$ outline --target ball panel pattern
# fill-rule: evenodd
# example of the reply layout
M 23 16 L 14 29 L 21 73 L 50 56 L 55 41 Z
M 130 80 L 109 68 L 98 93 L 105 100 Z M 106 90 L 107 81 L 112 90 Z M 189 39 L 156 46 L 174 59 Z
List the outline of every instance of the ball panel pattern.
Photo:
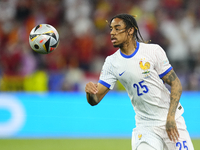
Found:
M 43 54 L 47 54 L 53 52 L 57 47 L 59 43 L 59 35 L 57 31 L 53 26 L 46 24 L 39 24 L 31 30 L 29 37 L 29 42 L 32 49 L 37 52 Z

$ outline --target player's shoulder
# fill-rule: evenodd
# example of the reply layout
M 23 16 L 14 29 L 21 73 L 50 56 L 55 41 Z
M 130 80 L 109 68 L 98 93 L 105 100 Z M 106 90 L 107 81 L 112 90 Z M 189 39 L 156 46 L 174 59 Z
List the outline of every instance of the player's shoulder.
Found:
M 152 43 L 142 43 L 142 41 L 140 44 L 140 48 L 143 49 L 149 49 L 154 50 L 159 49 L 162 47 L 160 45 Z
M 113 62 L 119 55 L 120 54 L 120 50 L 119 48 L 116 52 L 106 57 L 105 61 L 109 62 Z

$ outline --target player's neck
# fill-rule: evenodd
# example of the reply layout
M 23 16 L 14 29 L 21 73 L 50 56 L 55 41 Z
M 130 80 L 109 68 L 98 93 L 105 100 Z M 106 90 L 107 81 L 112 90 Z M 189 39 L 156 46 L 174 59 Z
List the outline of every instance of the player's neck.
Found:
M 130 55 L 135 51 L 136 47 L 136 41 L 135 40 L 125 43 L 121 46 L 120 47 L 121 52 L 126 55 Z

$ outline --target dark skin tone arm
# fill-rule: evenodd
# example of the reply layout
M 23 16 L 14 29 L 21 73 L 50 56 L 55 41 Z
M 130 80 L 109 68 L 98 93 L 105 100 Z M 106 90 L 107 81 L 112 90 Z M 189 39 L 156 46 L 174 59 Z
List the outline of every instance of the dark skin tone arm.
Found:
M 96 84 L 92 82 L 88 82 L 90 83 L 87 83 L 85 88 L 86 96 L 88 103 L 92 106 L 97 105 L 103 98 L 108 92 L 109 90 L 108 88 L 101 84 L 100 83 Z
M 181 83 L 179 79 L 174 71 L 175 70 L 172 70 L 168 73 L 162 78 L 164 82 L 170 85 L 171 87 L 170 104 L 169 110 L 166 123 L 166 130 L 169 137 L 171 141 L 177 142 L 179 137 L 179 135 L 175 120 L 175 115 L 177 107 L 179 103 L 180 98 L 182 93 L 182 87 Z

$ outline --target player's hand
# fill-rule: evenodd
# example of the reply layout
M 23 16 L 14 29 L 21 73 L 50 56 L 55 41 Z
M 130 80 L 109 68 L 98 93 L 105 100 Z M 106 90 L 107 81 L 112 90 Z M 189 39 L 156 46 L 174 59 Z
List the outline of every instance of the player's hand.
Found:
M 93 83 L 94 82 L 90 82 L 86 84 L 85 88 L 85 92 L 88 93 L 93 94 L 97 94 L 98 90 L 97 88 L 97 84 Z
M 178 131 L 174 117 L 168 117 L 167 120 L 166 125 L 166 129 L 168 136 L 171 141 L 177 142 L 179 137 L 179 135 Z

